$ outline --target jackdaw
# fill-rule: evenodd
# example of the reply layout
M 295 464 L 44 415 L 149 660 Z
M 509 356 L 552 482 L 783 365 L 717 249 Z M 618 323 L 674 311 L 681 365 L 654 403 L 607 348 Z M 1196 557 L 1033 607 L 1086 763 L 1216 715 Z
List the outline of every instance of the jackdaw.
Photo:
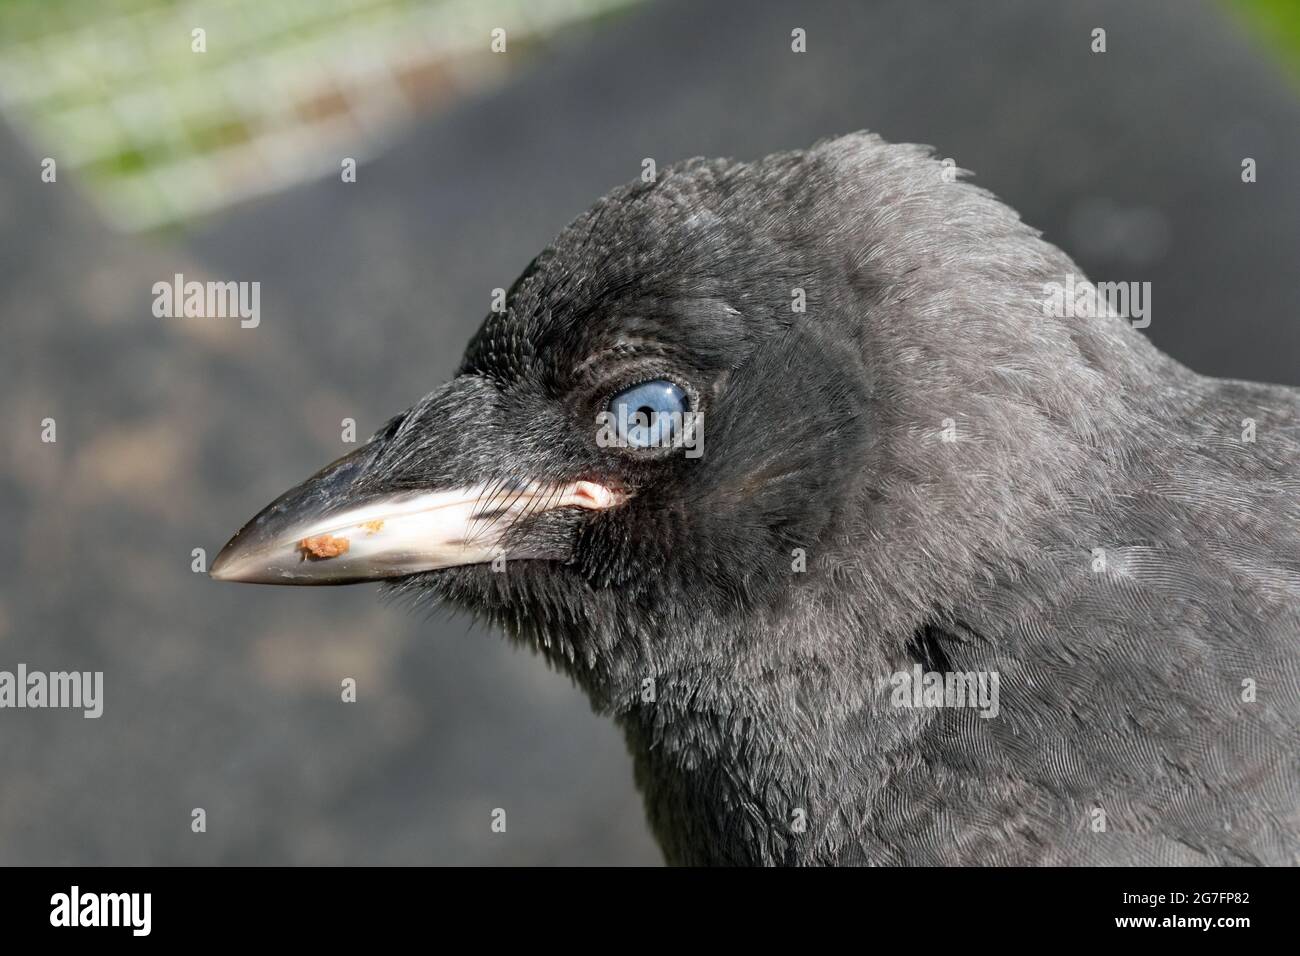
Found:
M 927 149 L 857 133 L 749 163 L 695 158 L 607 194 L 534 259 L 472 339 L 456 377 L 387 423 L 366 444 L 271 503 L 228 543 L 211 570 L 222 581 L 331 585 L 380 579 L 413 599 L 467 608 L 559 666 L 625 731 L 651 825 L 670 864 L 1257 864 L 1296 863 L 1300 687 L 1300 440 L 1295 389 L 1201 377 L 1159 352 L 1066 255 Z

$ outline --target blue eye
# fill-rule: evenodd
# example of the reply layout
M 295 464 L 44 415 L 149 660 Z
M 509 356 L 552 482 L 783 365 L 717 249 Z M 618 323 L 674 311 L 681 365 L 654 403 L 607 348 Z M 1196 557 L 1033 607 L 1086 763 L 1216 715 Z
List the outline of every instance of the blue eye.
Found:
M 608 411 L 612 414 L 620 444 L 633 448 L 670 447 L 682 430 L 687 407 L 686 393 L 679 387 L 668 380 L 654 380 L 631 387 L 616 395 L 609 402 Z

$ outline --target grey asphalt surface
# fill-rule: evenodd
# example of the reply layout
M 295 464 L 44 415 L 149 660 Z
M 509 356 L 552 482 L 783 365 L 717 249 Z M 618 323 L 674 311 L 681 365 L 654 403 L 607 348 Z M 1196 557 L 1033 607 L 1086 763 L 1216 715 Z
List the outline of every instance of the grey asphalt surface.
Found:
M 1300 103 L 1295 84 L 1211 4 L 1188 2 L 760 4 L 655 3 L 557 43 L 501 88 L 422 125 L 360 171 L 357 183 L 321 182 L 226 212 L 186 235 L 118 236 L 101 224 L 72 181 L 41 184 L 36 149 L 0 129 L 0 528 L 0 668 L 104 670 L 106 703 L 99 721 L 64 711 L 0 711 L 0 863 L 472 863 L 657 863 L 620 735 L 540 660 L 455 617 L 422 618 L 382 603 L 374 588 L 285 589 L 221 586 L 190 570 L 192 547 L 215 549 L 273 496 L 344 452 L 338 422 L 355 417 L 361 437 L 448 377 L 489 303 L 565 223 L 611 186 L 637 176 L 643 156 L 663 164 L 697 154 L 750 158 L 859 128 L 936 146 L 1075 256 L 1094 279 L 1152 282 L 1152 339 L 1202 373 L 1297 383 L 1300 353 L 1300 187 Z M 261 281 L 262 323 L 153 317 L 151 286 L 178 271 L 188 278 Z M 1089 52 L 1092 27 L 1107 28 L 1108 53 Z M 1259 182 L 1239 181 L 1243 156 L 1258 160 Z M 58 443 L 39 442 L 42 418 L 58 420 Z M 358 702 L 340 703 L 339 682 L 357 678 Z M 792 28 L 807 29 L 808 53 L 790 53 Z M 207 810 L 207 833 L 190 832 L 192 808 Z M 505 835 L 488 827 L 495 807 L 508 811 Z

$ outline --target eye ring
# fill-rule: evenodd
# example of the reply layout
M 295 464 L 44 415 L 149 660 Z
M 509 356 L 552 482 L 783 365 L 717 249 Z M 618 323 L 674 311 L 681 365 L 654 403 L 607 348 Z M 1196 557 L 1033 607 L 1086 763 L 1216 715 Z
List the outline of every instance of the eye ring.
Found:
M 695 391 L 666 376 L 642 379 L 607 396 L 597 417 L 600 427 L 596 442 L 602 447 L 614 447 L 637 455 L 656 455 L 689 446 L 698 423 Z

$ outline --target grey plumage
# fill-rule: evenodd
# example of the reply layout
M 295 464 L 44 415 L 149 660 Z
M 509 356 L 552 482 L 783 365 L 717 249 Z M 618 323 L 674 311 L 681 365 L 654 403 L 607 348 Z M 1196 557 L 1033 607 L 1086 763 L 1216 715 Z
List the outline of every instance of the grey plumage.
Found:
M 1300 709 L 1300 395 L 1285 387 L 1204 379 L 1163 355 L 1123 319 L 1044 316 L 1045 285 L 1082 277 L 1074 264 L 992 196 L 954 176 L 925 150 L 858 133 L 752 163 L 691 160 L 612 193 L 567 228 L 510 289 L 507 311 L 485 321 L 456 379 L 389 424 L 364 450 L 350 493 L 595 480 L 628 493 L 621 507 L 595 512 L 570 507 L 524 513 L 502 539 L 520 559 L 500 574 L 483 562 L 412 574 L 394 586 L 419 601 L 447 601 L 479 613 L 562 668 L 625 729 L 652 825 L 671 863 L 1296 863 L 1300 844 L 1297 798 Z M 705 417 L 704 457 L 634 457 L 594 446 L 590 416 L 614 386 L 650 372 L 682 378 Z M 997 672 L 1001 697 L 996 718 L 969 708 L 896 707 L 890 678 L 917 665 L 940 672 Z M 806 297 L 806 312 L 791 309 L 796 288 Z

